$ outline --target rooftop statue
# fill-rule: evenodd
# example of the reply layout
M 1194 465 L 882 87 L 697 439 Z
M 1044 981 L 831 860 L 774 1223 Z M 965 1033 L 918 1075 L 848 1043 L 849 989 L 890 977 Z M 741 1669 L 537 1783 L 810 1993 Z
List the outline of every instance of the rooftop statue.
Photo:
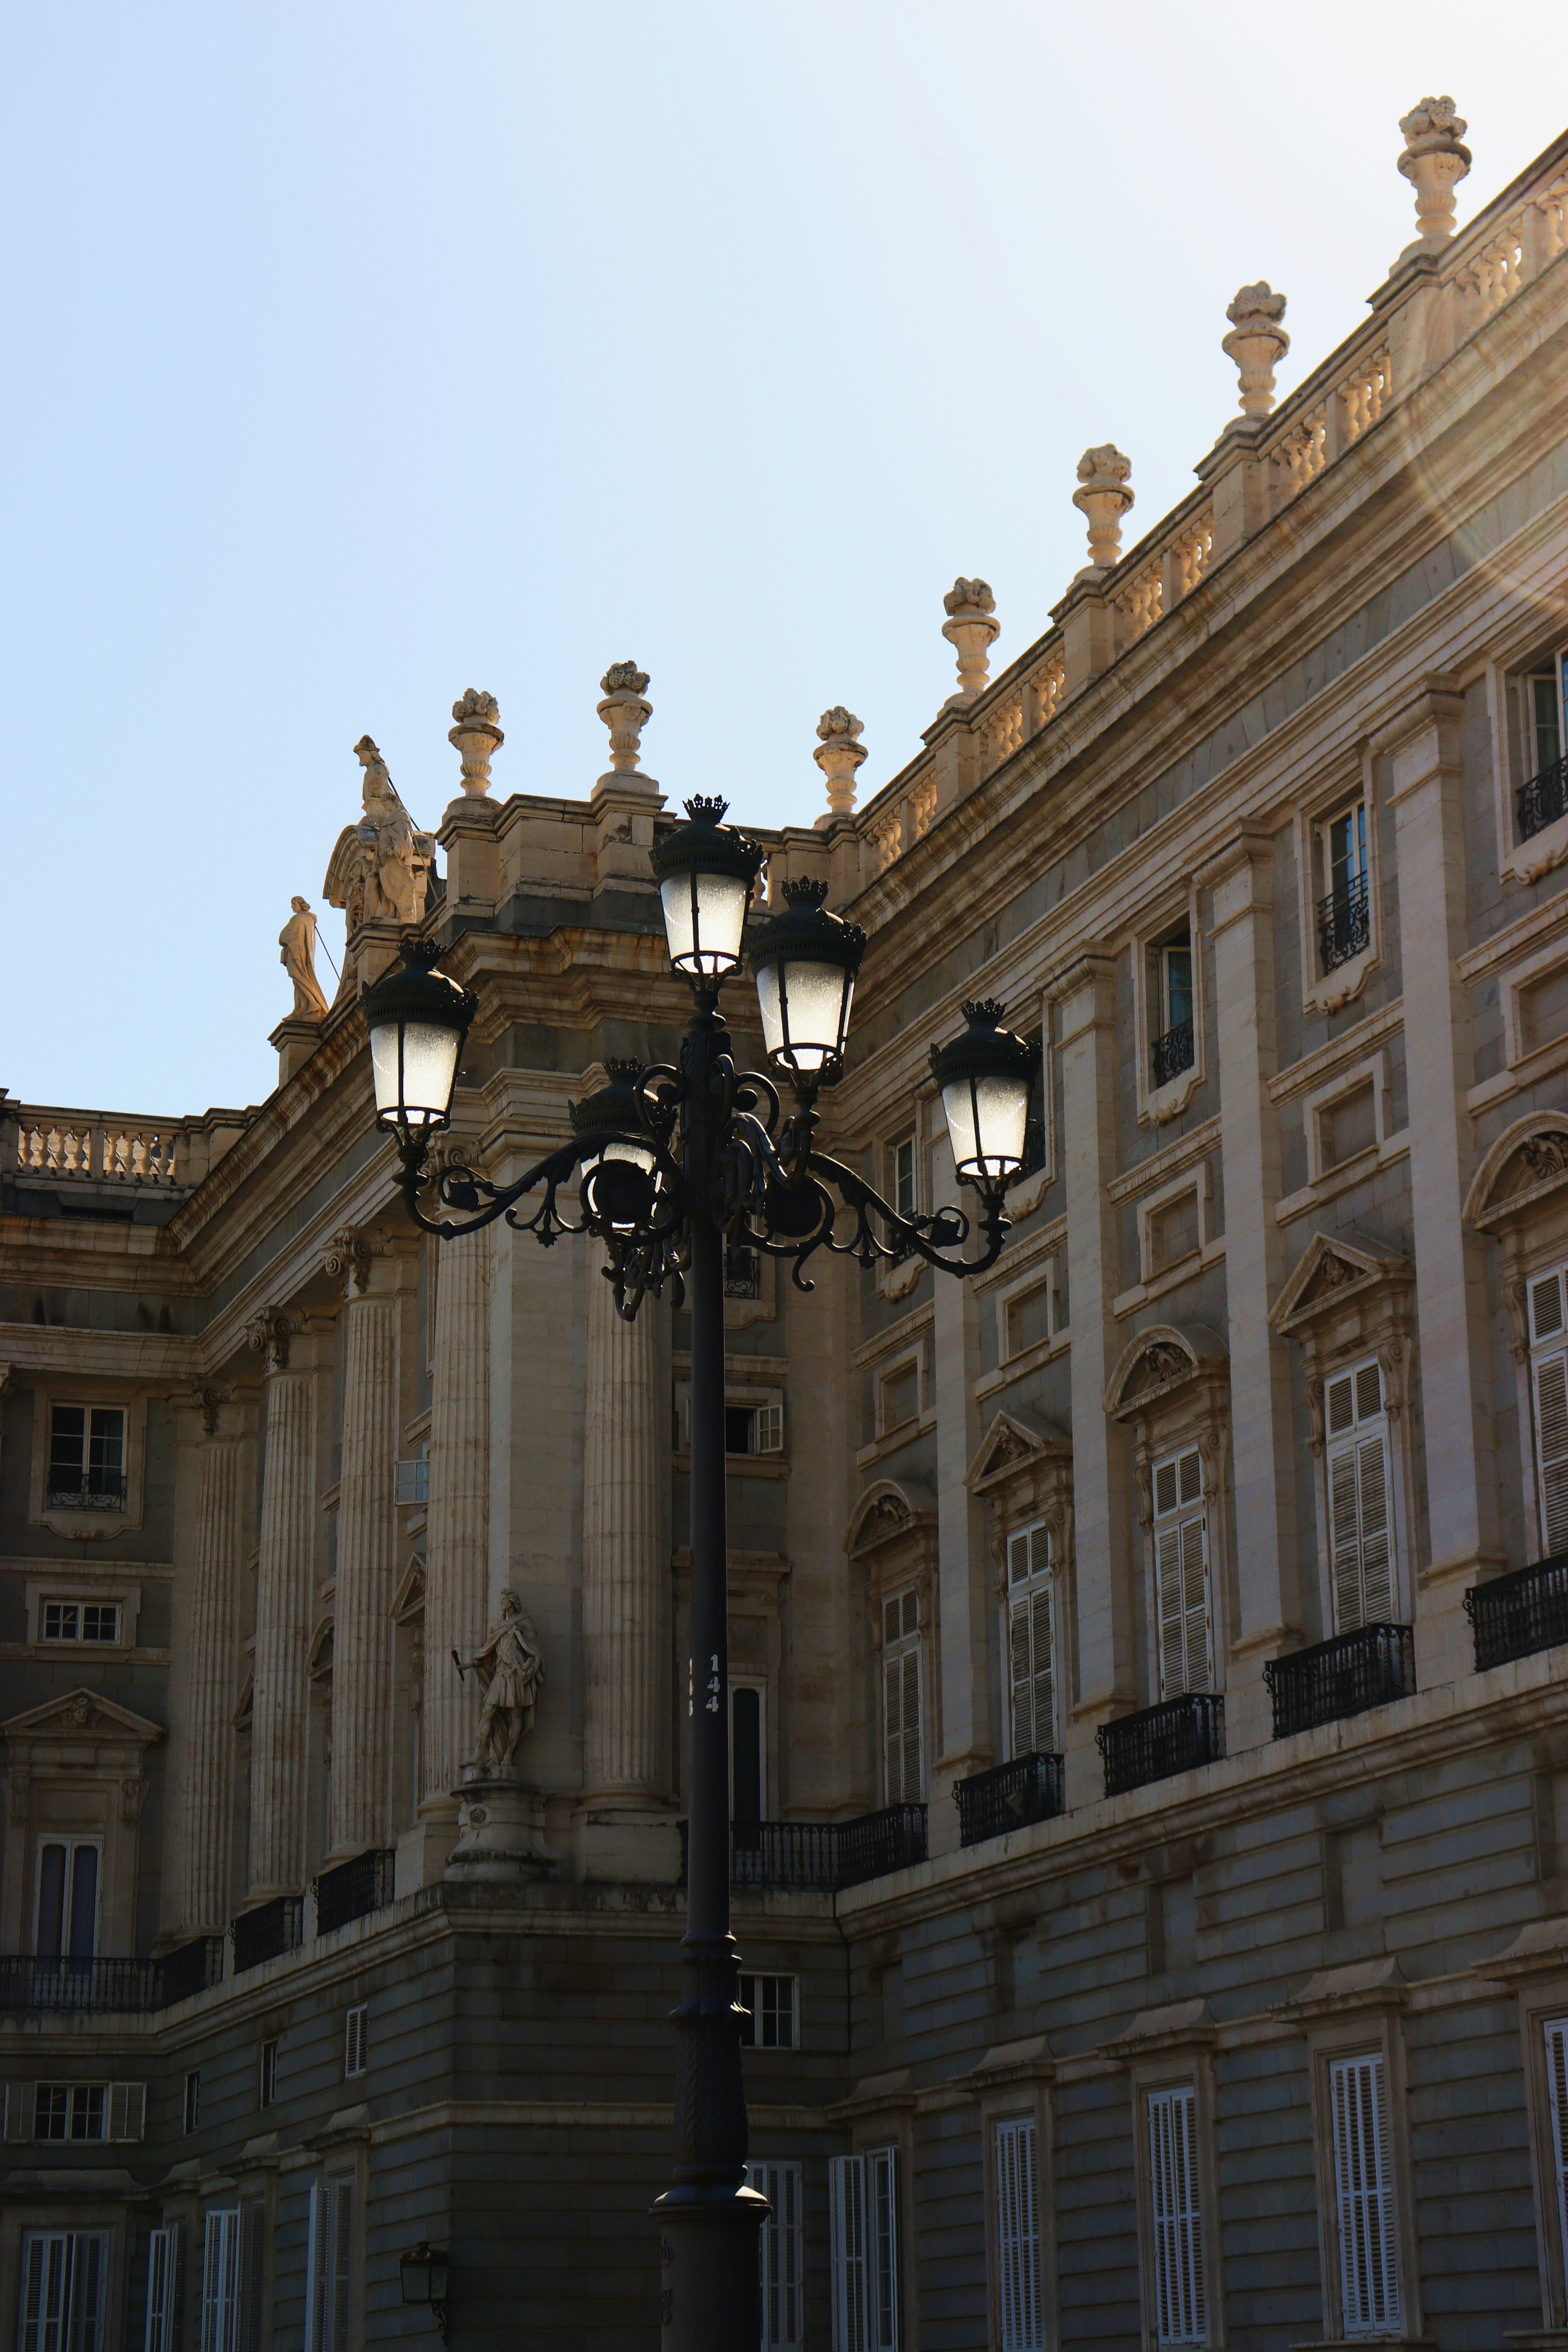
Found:
M 296 894 L 290 899 L 291 914 L 279 934 L 280 961 L 292 981 L 294 991 L 293 1018 L 323 1019 L 330 1009 L 313 970 L 317 924 L 309 901 Z

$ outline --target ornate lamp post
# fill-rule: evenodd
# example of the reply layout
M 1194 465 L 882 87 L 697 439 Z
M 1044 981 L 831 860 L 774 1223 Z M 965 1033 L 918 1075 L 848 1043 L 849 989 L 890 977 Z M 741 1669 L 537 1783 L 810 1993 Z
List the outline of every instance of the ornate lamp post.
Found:
M 741 2056 L 737 1949 L 731 1933 L 725 1489 L 723 1253 L 727 1238 L 791 1262 L 795 1286 L 808 1292 L 807 1263 L 821 1249 L 872 1262 L 916 1255 L 959 1276 L 991 1265 L 1009 1228 L 1002 1196 L 1021 1165 L 1032 1055 L 1000 1025 L 1000 1004 L 969 1004 L 964 1035 L 931 1055 L 961 1179 L 978 1192 L 976 1215 L 949 1206 L 928 1217 L 903 1217 L 852 1169 L 814 1148 L 818 1088 L 837 1081 L 865 934 L 824 908 L 824 885 L 785 884 L 784 909 L 755 927 L 750 944 L 771 1075 L 737 1070 L 719 1003 L 721 982 L 738 971 L 762 851 L 722 820 L 725 803 L 697 799 L 652 850 L 673 967 L 690 980 L 695 1002 L 678 1066 L 611 1064 L 609 1084 L 574 1110 L 574 1139 L 503 1189 L 462 1164 L 426 1176 L 427 1143 L 445 1126 L 475 999 L 433 969 L 435 949 L 410 934 L 402 969 L 364 991 L 379 1124 L 396 1136 L 406 1208 L 421 1229 L 450 1240 L 500 1217 L 549 1245 L 559 1233 L 590 1232 L 605 1243 L 617 1309 L 627 1319 L 665 1286 L 691 1311 L 691 1580 L 688 1886 L 683 1995 L 676 2014 L 675 2185 L 658 2200 L 665 2268 L 663 2322 L 666 2352 L 754 2352 L 761 2334 L 757 2231 L 766 2201 L 742 2184 L 749 2145 Z M 578 1178 L 575 1219 L 560 1192 Z M 775 1078 L 790 1087 L 794 1107 L 785 1114 Z

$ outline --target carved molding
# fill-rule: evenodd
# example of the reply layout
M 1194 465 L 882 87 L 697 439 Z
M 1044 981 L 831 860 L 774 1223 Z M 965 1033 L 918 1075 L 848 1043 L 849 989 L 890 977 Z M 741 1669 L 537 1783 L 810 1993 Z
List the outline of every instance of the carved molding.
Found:
M 1478 1229 L 1495 1234 L 1525 1223 L 1540 1206 L 1568 1187 L 1568 1113 L 1539 1109 L 1513 1123 L 1485 1154 L 1467 1195 L 1464 1213 L 1467 1221 Z

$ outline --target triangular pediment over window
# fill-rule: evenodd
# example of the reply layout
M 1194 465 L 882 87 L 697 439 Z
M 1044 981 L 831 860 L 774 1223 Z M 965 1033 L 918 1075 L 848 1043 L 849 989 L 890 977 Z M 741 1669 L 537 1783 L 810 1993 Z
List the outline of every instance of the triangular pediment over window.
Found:
M 0 1730 L 8 1743 L 57 1739 L 65 1742 L 85 1739 L 126 1741 L 147 1747 L 164 1738 L 164 1727 L 133 1713 L 101 1694 L 79 1687 L 0 1723 Z
M 1406 1286 L 1414 1282 L 1415 1269 L 1408 1259 L 1377 1241 L 1357 1236 L 1314 1234 L 1270 1311 L 1268 1321 L 1281 1334 L 1293 1335 L 1352 1301 L 1388 1288 Z
M 394 1600 L 391 1613 L 397 1622 L 405 1622 L 424 1612 L 426 1594 L 426 1572 L 424 1560 L 416 1554 L 411 1557 Z
M 1070 1445 L 1059 1432 L 1033 1425 L 1005 1411 L 999 1411 L 991 1422 L 966 1472 L 963 1483 L 973 1492 L 984 1492 L 994 1485 L 1009 1478 L 1026 1465 L 1043 1465 L 1063 1454 L 1070 1459 Z

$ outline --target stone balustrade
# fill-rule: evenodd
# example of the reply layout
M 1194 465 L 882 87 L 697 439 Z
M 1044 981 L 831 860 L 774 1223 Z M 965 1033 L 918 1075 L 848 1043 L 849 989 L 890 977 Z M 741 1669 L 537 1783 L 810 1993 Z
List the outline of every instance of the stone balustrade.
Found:
M 185 1191 L 198 1184 L 249 1121 L 249 1111 L 210 1113 L 201 1120 L 180 1120 L 27 1105 L 6 1106 L 0 1112 L 0 1168 L 48 1180 L 103 1181 Z

